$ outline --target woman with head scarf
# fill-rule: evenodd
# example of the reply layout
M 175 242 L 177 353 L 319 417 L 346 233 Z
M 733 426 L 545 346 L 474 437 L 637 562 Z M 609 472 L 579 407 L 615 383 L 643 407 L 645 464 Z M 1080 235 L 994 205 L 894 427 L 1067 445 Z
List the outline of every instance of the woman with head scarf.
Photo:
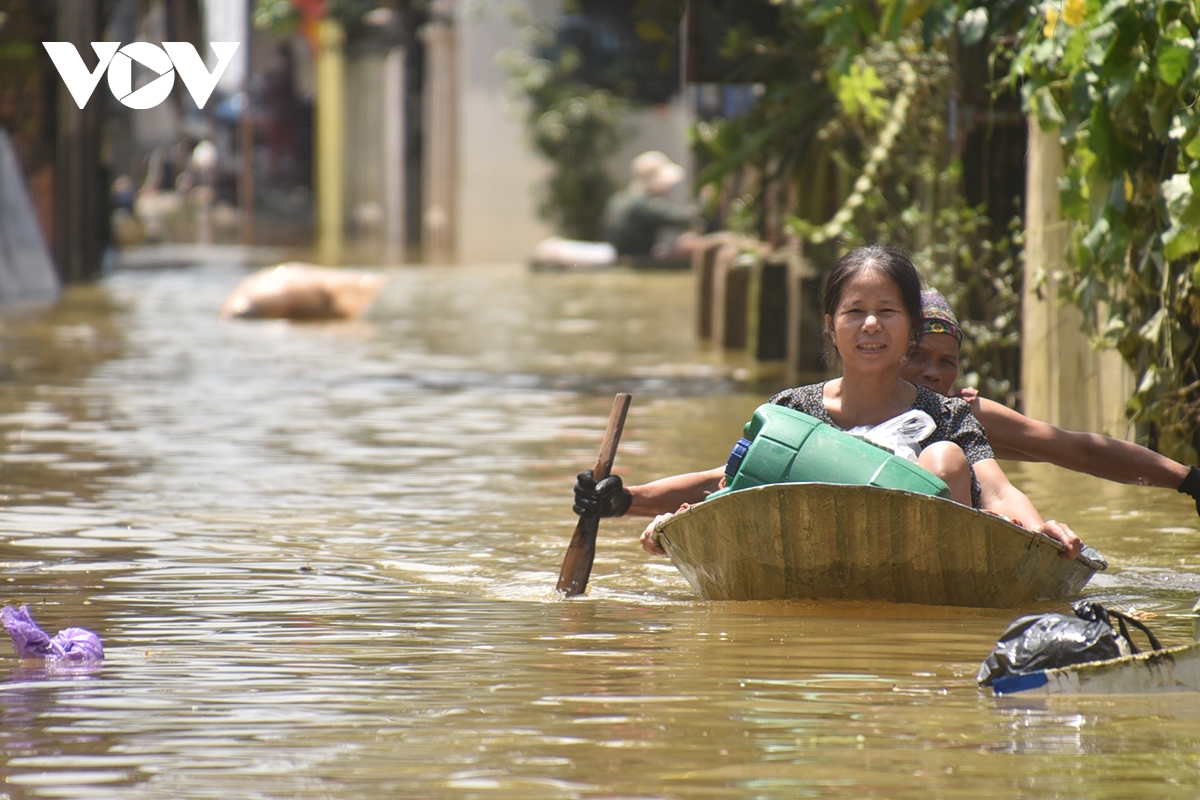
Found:
M 958 320 L 946 299 L 934 289 L 922 292 L 922 335 L 903 372 L 908 381 L 947 396 L 958 396 L 969 402 L 975 416 L 985 428 L 991 446 L 999 458 L 1022 461 L 1044 462 L 1116 482 L 1173 488 L 1194 498 L 1200 515 L 1200 469 L 1183 465 L 1140 445 L 1094 433 L 1071 431 L 1027 417 L 1004 405 L 982 397 L 974 389 L 952 390 L 959 376 L 959 349 L 963 339 L 963 332 Z

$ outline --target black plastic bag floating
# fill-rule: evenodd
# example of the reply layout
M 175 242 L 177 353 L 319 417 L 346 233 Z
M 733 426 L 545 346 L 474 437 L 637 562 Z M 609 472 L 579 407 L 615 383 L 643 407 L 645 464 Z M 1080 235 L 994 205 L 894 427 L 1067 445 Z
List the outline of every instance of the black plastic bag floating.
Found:
M 1153 649 L 1158 650 L 1161 646 L 1153 634 L 1141 623 L 1121 613 L 1107 609 L 1097 603 L 1080 601 L 1071 606 L 1075 616 L 1055 613 L 1022 617 L 1013 622 L 1003 634 L 977 674 L 977 682 L 982 686 L 992 686 L 995 681 L 1051 669 L 1110 659 L 1140 652 L 1129 635 L 1127 623 L 1131 623 L 1145 633 Z M 1112 619 L 1117 619 L 1119 630 L 1113 628 Z

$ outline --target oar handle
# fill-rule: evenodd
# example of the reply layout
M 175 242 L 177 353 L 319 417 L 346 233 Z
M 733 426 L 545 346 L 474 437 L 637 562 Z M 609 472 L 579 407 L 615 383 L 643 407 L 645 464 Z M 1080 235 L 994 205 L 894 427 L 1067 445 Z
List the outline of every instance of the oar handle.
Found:
M 577 524 L 563 562 L 556 588 L 569 598 L 584 593 L 594 561 L 596 537 L 598 532 L 599 518 L 594 516 L 580 518 Z M 615 398 L 593 474 L 594 479 L 598 482 L 609 476 L 613 464 L 632 396 L 626 393 L 618 393 Z
M 626 416 L 632 400 L 632 395 L 625 393 L 616 394 L 597 461 L 593 471 L 593 477 L 598 482 L 609 476 L 614 462 L 618 445 L 622 434 Z

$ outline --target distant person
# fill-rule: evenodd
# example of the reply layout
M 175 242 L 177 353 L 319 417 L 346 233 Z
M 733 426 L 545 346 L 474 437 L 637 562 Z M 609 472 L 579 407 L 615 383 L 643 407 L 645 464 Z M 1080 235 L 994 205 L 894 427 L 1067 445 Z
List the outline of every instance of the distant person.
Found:
M 110 193 L 111 210 L 110 223 L 114 241 L 122 247 L 135 245 L 142 240 L 143 229 L 134 212 L 136 193 L 136 186 L 130 176 L 121 174 L 114 180 Z
M 112 208 L 132 212 L 136 193 L 136 187 L 131 177 L 125 174 L 121 174 L 115 179 L 111 188 L 111 196 Z
M 1177 490 L 1194 498 L 1200 515 L 1200 469 L 1186 466 L 1137 444 L 1092 433 L 1071 431 L 1027 417 L 1004 405 L 982 397 L 974 389 L 952 390 L 959 376 L 959 349 L 963 336 L 958 320 L 945 298 L 934 289 L 922 291 L 922 334 L 902 373 L 905 380 L 947 396 L 960 397 L 969 403 L 975 416 L 983 426 L 996 456 L 1003 459 L 1048 463 L 1119 483 L 1147 485 Z
M 697 209 L 670 201 L 666 195 L 685 178 L 685 169 L 660 151 L 652 150 L 638 155 L 631 163 L 632 179 L 626 188 L 616 193 L 608 202 L 602 225 L 604 240 L 613 245 L 620 256 L 669 260 L 689 257 L 695 245 L 696 234 L 687 230 L 698 218 Z

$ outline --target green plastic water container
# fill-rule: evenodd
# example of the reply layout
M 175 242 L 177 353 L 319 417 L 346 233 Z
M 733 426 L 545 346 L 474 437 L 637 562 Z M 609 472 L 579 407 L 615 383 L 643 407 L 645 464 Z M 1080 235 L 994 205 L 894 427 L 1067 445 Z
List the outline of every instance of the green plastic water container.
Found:
M 949 488 L 944 482 L 925 469 L 885 448 L 851 435 L 804 413 L 777 404 L 763 404 L 744 427 L 744 437 L 735 446 L 726 465 L 726 487 L 710 496 L 766 484 L 790 482 L 817 482 L 866 485 L 903 490 L 949 498 Z

